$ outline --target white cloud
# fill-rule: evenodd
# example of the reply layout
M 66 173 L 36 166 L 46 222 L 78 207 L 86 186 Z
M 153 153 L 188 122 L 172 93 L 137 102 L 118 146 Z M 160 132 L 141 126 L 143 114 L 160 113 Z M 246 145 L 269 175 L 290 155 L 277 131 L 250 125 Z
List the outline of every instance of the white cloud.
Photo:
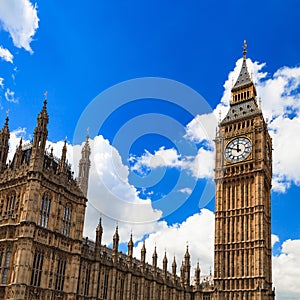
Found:
M 174 148 L 166 149 L 162 147 L 158 150 L 154 151 L 153 155 L 149 151 L 145 150 L 145 153 L 140 157 L 131 157 L 130 160 L 133 164 L 130 171 L 136 171 L 142 174 L 146 171 L 160 167 L 175 168 L 185 170 L 189 173 L 196 178 L 211 178 L 213 175 L 213 151 L 204 147 L 200 147 L 196 155 L 194 156 L 181 156 Z M 190 134 L 188 138 L 192 138 Z
M 300 273 L 300 240 L 293 240 L 289 239 L 282 244 L 281 253 L 277 256 L 273 256 L 273 271 L 274 285 L 276 289 L 276 299 L 287 300 L 300 300 L 300 287 L 299 283 Z
M 269 127 L 270 133 L 273 139 L 273 190 L 279 192 L 285 192 L 288 187 L 292 184 L 300 185 L 300 153 L 298 149 L 300 148 L 300 142 L 298 135 L 300 128 L 300 67 L 291 68 L 284 67 L 275 72 L 272 77 L 262 70 L 266 63 L 253 62 L 247 58 L 247 65 L 257 89 L 258 97 L 262 99 L 262 108 L 265 119 L 269 121 Z M 213 114 L 209 115 L 196 116 L 187 126 L 187 137 L 202 142 L 206 139 L 209 145 L 211 142 L 211 138 L 207 139 L 206 137 L 211 135 L 203 130 L 203 124 L 211 124 L 211 128 L 214 130 L 216 126 L 214 124 L 216 119 L 224 118 L 228 110 L 231 94 L 231 89 L 240 71 L 242 59 L 239 59 L 236 63 L 234 70 L 230 72 L 224 86 L 224 92 L 220 102 L 214 110 Z M 202 153 L 198 153 L 197 158 L 212 170 L 214 163 L 214 155 L 209 155 L 209 149 Z M 211 177 L 211 172 L 207 172 L 207 177 Z
M 15 97 L 15 92 L 10 90 L 11 89 L 7 88 L 4 95 L 5 95 L 5 99 L 9 102 L 14 103 L 18 103 L 18 98 Z
M 142 174 L 145 167 L 148 171 L 148 169 L 152 169 L 160 167 L 181 167 L 182 163 L 180 159 L 180 156 L 176 150 L 176 149 L 172 148 L 168 149 L 165 149 L 165 147 L 162 147 L 155 151 L 153 155 L 149 151 L 145 150 L 145 152 L 141 157 L 137 157 L 131 156 L 129 160 L 134 164 L 131 168 L 132 171 L 137 171 Z
M 117 221 L 119 224 L 120 242 L 127 242 L 132 229 L 135 239 L 141 239 L 145 234 L 160 230 L 165 224 L 165 222 L 158 222 L 163 212 L 153 209 L 150 199 L 144 200 L 140 199 L 137 191 L 135 187 L 129 184 L 128 179 L 128 168 L 122 164 L 121 158 L 117 150 L 106 140 L 102 136 L 98 136 L 89 140 L 91 148 L 91 167 L 90 172 L 88 198 L 89 200 L 86 212 L 84 235 L 94 239 L 95 235 L 95 230 L 98 223 L 101 211 L 104 225 L 104 231 L 103 242 L 109 244 L 111 243 L 114 230 Z M 78 167 L 82 145 L 77 145 L 73 146 L 67 143 L 67 159 L 74 169 L 75 175 L 78 174 Z M 11 161 L 22 135 L 24 144 L 30 141 L 25 139 L 26 131 L 23 127 L 11 132 L 9 158 Z M 65 141 L 59 141 L 57 142 L 47 142 L 46 149 L 49 152 L 53 147 L 53 153 L 57 158 L 61 158 L 61 152 Z
M 201 209 L 200 213 L 195 214 L 189 217 L 181 224 L 174 224 L 169 226 L 165 223 L 161 229 L 161 230 L 151 234 L 145 239 L 147 253 L 146 258 L 149 263 L 152 263 L 152 255 L 156 244 L 158 257 L 158 264 L 162 269 L 162 263 L 164 252 L 167 251 L 168 264 L 168 268 L 170 271 L 174 255 L 176 256 L 177 267 L 177 271 L 179 271 L 186 249 L 187 242 L 189 246 L 189 252 L 191 256 L 191 275 L 194 275 L 194 268 L 199 260 L 202 274 L 208 275 L 211 267 L 213 267 L 214 232 L 214 214 L 210 211 L 206 209 Z M 140 253 L 142 246 L 142 241 L 134 248 L 134 255 L 138 258 L 140 258 Z
M 91 151 L 91 165 L 89 181 L 88 200 L 89 198 L 85 221 L 84 235 L 94 238 L 96 228 L 101 212 L 104 225 L 104 232 L 103 239 L 104 243 L 111 244 L 113 234 L 117 221 L 119 225 L 120 242 L 128 242 L 129 235 L 128 233 L 132 230 L 136 239 L 140 239 L 145 234 L 159 229 L 162 224 L 156 221 L 162 216 L 161 211 L 154 210 L 150 200 L 141 200 L 135 187 L 129 184 L 128 179 L 129 172 L 127 166 L 123 165 L 121 158 L 118 152 L 109 142 L 101 136 L 89 140 Z M 73 146 L 68 143 L 67 158 L 74 168 L 75 174 L 78 174 L 78 166 L 81 155 L 81 149 L 82 145 L 77 145 Z M 50 147 L 54 147 L 53 154 L 60 157 L 64 141 L 55 143 L 51 143 Z
M 192 193 L 192 189 L 187 187 L 185 188 L 183 188 L 178 191 L 181 193 L 182 193 L 190 195 Z
M 205 141 L 209 143 L 209 145 L 213 146 L 213 138 L 214 140 L 217 124 L 217 119 L 214 114 L 205 114 L 201 115 L 197 115 L 186 127 L 186 133 L 185 137 L 189 139 L 198 143 Z
M 23 140 L 23 145 L 30 142 L 30 141 L 23 138 L 26 136 L 26 129 L 24 128 L 19 128 L 15 130 L 10 132 L 9 148 L 8 159 L 8 160 L 12 161 L 14 155 L 19 143 L 21 136 Z
M 0 76 L 0 86 L 3 90 L 4 86 L 4 82 L 3 84 L 4 78 L 1 78 Z
M 159 221 L 161 214 L 153 209 L 150 202 L 139 199 L 136 189 L 128 183 L 128 168 L 122 164 L 118 151 L 109 144 L 101 135 L 90 141 L 92 152 L 92 162 L 90 179 L 89 202 L 86 213 L 85 234 L 93 238 L 99 217 L 99 209 L 103 212 L 109 212 L 104 215 L 104 230 L 103 243 L 111 244 L 117 218 L 128 220 L 119 224 L 120 242 L 128 242 L 130 229 L 133 229 L 134 241 L 141 240 L 146 233 L 147 260 L 151 263 L 153 250 L 156 243 L 160 267 L 162 266 L 163 252 L 167 250 L 168 264 L 169 271 L 175 254 L 178 272 L 186 249 L 185 246 L 188 241 L 192 267 L 191 276 L 198 260 L 200 263 L 201 273 L 207 275 L 213 265 L 214 219 L 214 215 L 211 211 L 204 209 L 190 217 L 180 224 L 167 225 L 166 221 Z M 299 299 L 300 292 L 298 282 L 300 275 L 300 240 L 287 240 L 282 245 L 281 253 L 273 258 L 273 274 L 276 290 L 277 299 Z M 27 141 L 25 128 L 20 128 L 11 132 L 9 159 L 11 159 L 22 135 L 24 145 Z M 67 154 L 68 161 L 72 163 L 75 168 L 75 174 L 78 173 L 78 164 L 82 145 L 74 145 L 67 144 L 68 149 Z M 48 152 L 52 146 L 55 157 L 60 157 L 64 141 L 53 143 L 48 141 L 47 146 Z M 148 222 L 138 224 L 130 221 L 127 216 L 133 217 L 140 213 L 141 220 L 145 218 Z M 134 255 L 140 259 L 141 241 L 134 250 Z M 278 236 L 272 234 L 272 246 L 280 241 Z M 112 218 L 105 217 L 110 213 L 114 213 Z M 180 192 L 190 192 L 184 189 Z M 108 191 L 108 187 L 112 192 Z
M 279 242 L 279 237 L 277 235 L 273 234 L 271 235 L 271 239 L 272 249 L 274 245 L 278 242 Z
M 0 14 L 1 27 L 10 34 L 11 37 L 15 46 L 19 48 L 23 48 L 33 54 L 30 44 L 37 29 L 38 25 L 39 19 L 37 15 L 37 4 L 33 5 L 29 0 L 1 0 L 0 3 L 1 7 Z
M 2 47 L 1 45 L 0 48 L 0 59 L 1 57 L 4 61 L 8 62 L 13 63 L 13 56 L 11 52 L 7 49 Z
M 197 154 L 191 161 L 188 165 L 188 167 L 192 172 L 193 176 L 197 178 L 212 178 L 213 176 L 214 160 L 214 151 L 210 149 L 200 148 Z

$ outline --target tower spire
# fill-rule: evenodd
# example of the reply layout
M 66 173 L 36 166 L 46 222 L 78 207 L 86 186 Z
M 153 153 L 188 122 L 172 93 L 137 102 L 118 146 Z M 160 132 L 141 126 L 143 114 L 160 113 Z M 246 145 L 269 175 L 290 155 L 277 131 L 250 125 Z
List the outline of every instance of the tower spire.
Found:
M 61 160 L 60 158 L 58 169 L 59 172 L 64 173 L 66 170 L 66 160 L 67 146 L 67 142 L 65 139 L 64 144 L 64 145 L 62 149 Z
M 10 134 L 8 124 L 9 119 L 8 116 L 8 111 L 7 114 L 4 126 L 3 127 L 0 131 L 0 171 L 2 171 L 6 166 L 6 162 L 8 154 L 9 148 L 9 142 Z
M 37 118 L 37 125 L 34 131 L 34 138 L 32 148 L 31 161 L 31 165 L 35 167 L 42 168 L 43 166 L 44 153 L 48 134 L 47 126 L 49 120 L 47 110 L 47 100 L 45 97 L 43 107 Z
M 102 222 L 102 218 L 100 215 L 99 223 L 96 229 L 96 239 L 95 252 L 100 253 L 102 237 L 103 231 Z
M 247 45 L 246 40 L 244 40 L 243 49 L 243 59 L 241 69 L 237 79 L 231 91 L 232 94 L 231 105 L 244 102 L 249 100 L 255 98 L 257 93 L 253 82 L 248 70 L 247 65 L 247 50 L 248 46 Z
M 87 197 L 89 175 L 89 172 L 91 163 L 90 162 L 90 158 L 91 151 L 89 143 L 89 134 L 87 134 L 86 137 L 86 141 L 82 149 L 81 156 L 81 158 L 79 162 L 79 169 L 78 184 L 85 197 Z
M 244 40 L 243 51 L 243 58 L 246 59 L 247 49 L 247 44 L 246 40 Z

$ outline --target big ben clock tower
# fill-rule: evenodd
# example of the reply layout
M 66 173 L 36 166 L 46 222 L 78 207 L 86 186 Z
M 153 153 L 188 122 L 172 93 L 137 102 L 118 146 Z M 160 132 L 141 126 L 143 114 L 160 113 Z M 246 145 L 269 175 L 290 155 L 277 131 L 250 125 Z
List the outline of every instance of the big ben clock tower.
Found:
M 271 240 L 271 209 L 270 196 L 272 173 L 272 141 L 256 97 L 256 88 L 248 72 L 246 60 L 247 46 L 245 41 L 244 46 L 242 67 L 236 82 L 231 91 L 230 109 L 224 119 L 220 122 L 215 142 L 216 150 L 215 175 L 216 189 L 215 226 L 215 261 L 214 280 L 216 288 L 215 299 L 234 299 L 269 300 L 274 299 L 274 293 L 272 289 Z

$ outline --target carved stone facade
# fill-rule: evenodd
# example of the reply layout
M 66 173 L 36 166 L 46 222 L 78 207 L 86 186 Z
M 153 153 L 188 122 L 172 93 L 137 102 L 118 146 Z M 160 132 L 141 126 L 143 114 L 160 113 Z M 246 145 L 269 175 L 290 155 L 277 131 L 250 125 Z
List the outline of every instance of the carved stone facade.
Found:
M 247 70 L 245 52 L 244 61 L 240 76 L 232 91 L 232 102 L 227 116 L 220 124 L 216 140 L 216 214 L 215 263 L 214 280 L 211 276 L 201 277 L 199 263 L 191 280 L 190 257 L 188 247 L 179 270 L 174 256 L 171 267 L 172 271 L 168 272 L 168 261 L 165 253 L 161 270 L 157 265 L 158 255 L 155 249 L 152 255 L 152 264 L 146 263 L 146 247 L 144 243 L 139 260 L 133 257 L 134 244 L 130 235 L 127 254 L 119 252 L 119 235 L 117 226 L 113 239 L 113 249 L 108 248 L 101 243 L 103 231 L 101 219 L 96 229 L 96 242 L 83 238 L 83 232 L 90 163 L 90 150 L 88 136 L 82 151 L 82 157 L 80 161 L 78 181 L 74 178 L 66 158 L 67 147 L 65 142 L 60 159 L 54 157 L 53 151 L 46 151 L 48 116 L 46 99 L 37 120 L 33 142 L 24 146 L 21 139 L 12 161 L 7 163 L 9 136 L 8 117 L 0 133 L 0 299 L 66 299 L 155 300 L 269 299 L 273 299 L 271 276 L 270 205 L 270 192 L 272 171 L 271 142 L 262 114 L 256 102 L 256 92 Z

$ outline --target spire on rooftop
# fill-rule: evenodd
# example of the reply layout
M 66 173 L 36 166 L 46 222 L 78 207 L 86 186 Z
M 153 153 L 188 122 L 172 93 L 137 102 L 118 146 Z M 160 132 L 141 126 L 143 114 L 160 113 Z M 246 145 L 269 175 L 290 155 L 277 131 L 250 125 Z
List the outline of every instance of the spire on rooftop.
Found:
M 236 82 L 235 83 L 232 89 L 232 93 L 233 92 L 243 87 L 249 86 L 254 84 L 253 83 L 248 71 L 247 64 L 246 59 L 247 61 L 247 56 L 246 58 L 247 52 L 247 45 L 246 40 L 244 40 L 243 51 L 243 58 L 242 67 Z

